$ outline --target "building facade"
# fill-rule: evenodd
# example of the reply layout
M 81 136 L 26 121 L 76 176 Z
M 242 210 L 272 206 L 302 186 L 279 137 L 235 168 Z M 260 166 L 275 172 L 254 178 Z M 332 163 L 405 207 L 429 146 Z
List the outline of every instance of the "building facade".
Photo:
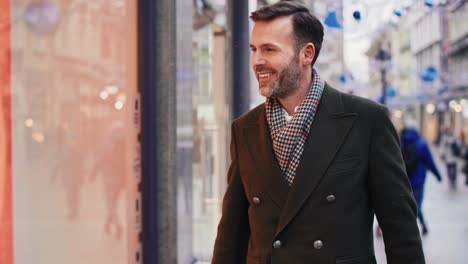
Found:
M 424 2 L 418 2 L 406 8 L 402 16 L 394 26 L 387 26 L 387 30 L 372 43 L 369 53 L 370 57 L 375 58 L 376 52 L 379 47 L 387 46 L 387 50 L 391 53 L 391 57 L 388 80 L 390 85 L 397 93 L 394 101 L 388 101 L 388 106 L 393 110 L 401 126 L 403 125 L 403 118 L 408 117 L 418 120 L 419 128 L 425 138 L 432 142 L 438 140 L 442 131 L 449 128 L 456 133 L 460 133 L 460 126 L 454 117 L 457 111 L 461 111 L 459 107 L 461 100 L 453 101 L 455 89 L 452 84 L 452 75 L 454 71 L 450 69 L 449 54 L 450 39 L 449 34 L 450 25 L 448 21 L 453 18 L 449 11 L 449 5 L 445 3 L 440 3 L 431 7 L 425 6 Z M 381 78 L 371 65 L 371 82 Z M 437 72 L 430 79 L 424 74 L 429 69 L 433 69 Z M 456 10 L 456 8 L 452 4 L 452 10 Z
M 448 33 L 448 42 L 446 47 L 448 54 L 448 74 L 450 97 L 452 103 L 452 107 L 449 106 L 451 113 L 450 117 L 452 122 L 451 123 L 456 134 L 462 133 L 467 134 L 468 132 L 468 75 L 467 71 L 468 67 L 468 25 L 464 22 L 468 14 L 468 1 L 464 0 L 458 0 L 456 1 L 451 1 L 450 5 L 447 7 Z

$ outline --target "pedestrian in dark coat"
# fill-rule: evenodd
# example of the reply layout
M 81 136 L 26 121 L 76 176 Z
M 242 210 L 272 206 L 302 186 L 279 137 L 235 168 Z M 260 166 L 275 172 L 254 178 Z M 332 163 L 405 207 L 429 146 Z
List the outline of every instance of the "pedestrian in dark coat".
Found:
M 416 129 L 412 128 L 407 128 L 402 131 L 401 147 L 407 170 L 408 175 L 417 205 L 418 211 L 418 218 L 422 227 L 423 236 L 427 234 L 428 230 L 426 222 L 422 212 L 422 204 L 424 196 L 424 190 L 426 178 L 426 173 L 429 169 L 440 183 L 442 180 L 440 173 L 435 163 L 429 147 L 427 143 L 420 135 Z

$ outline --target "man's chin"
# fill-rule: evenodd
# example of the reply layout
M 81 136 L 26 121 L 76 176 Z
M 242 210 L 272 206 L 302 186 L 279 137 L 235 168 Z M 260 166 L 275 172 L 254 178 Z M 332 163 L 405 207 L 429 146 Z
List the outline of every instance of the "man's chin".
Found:
M 273 92 L 271 88 L 269 87 L 260 87 L 259 90 L 259 94 L 264 97 L 267 97 L 268 98 L 272 96 Z

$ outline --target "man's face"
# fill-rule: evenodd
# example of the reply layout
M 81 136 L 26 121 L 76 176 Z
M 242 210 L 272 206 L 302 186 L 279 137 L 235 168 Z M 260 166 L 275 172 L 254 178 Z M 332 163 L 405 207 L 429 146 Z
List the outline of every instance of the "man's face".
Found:
M 252 53 L 251 61 L 254 72 L 259 83 L 259 91 L 262 96 L 276 98 L 284 98 L 291 94 L 298 89 L 300 81 L 302 77 L 302 71 L 300 66 L 299 57 L 295 50 L 295 42 L 291 17 L 281 17 L 270 21 L 257 21 L 254 26 L 252 33 L 250 46 Z

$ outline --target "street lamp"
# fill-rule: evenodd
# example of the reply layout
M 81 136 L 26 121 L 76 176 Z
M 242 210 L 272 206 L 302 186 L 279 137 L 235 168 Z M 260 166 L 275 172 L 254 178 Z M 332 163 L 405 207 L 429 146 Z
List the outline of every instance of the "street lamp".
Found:
M 381 103 L 385 105 L 386 101 L 386 93 L 387 83 L 386 76 L 387 72 L 386 68 L 386 64 L 385 62 L 389 61 L 391 58 L 391 54 L 383 49 L 381 46 L 375 57 L 375 59 L 379 61 L 380 63 L 381 78 L 382 90 L 382 99 Z

